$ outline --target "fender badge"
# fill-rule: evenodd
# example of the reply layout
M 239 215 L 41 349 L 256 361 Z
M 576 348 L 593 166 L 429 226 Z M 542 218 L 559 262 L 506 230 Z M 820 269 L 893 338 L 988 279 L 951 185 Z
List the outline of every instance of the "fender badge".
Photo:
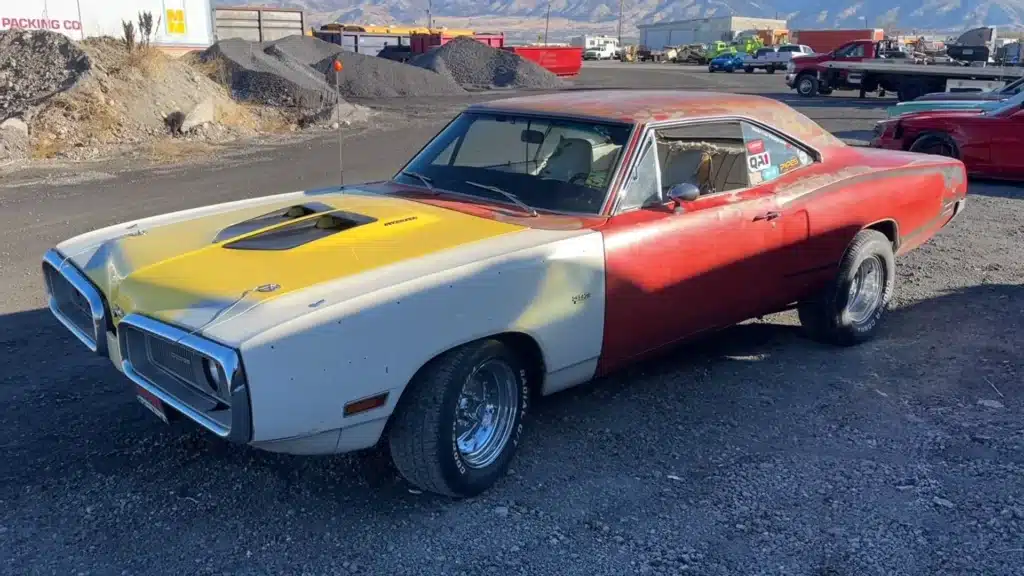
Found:
M 266 293 L 274 292 L 280 288 L 280 284 L 266 284 L 258 287 L 256 289 L 257 292 Z

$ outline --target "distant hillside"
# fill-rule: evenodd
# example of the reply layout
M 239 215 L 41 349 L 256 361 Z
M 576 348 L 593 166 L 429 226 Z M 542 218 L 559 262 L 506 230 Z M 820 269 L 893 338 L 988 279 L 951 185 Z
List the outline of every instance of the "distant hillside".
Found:
M 850 3 L 838 3 L 833 0 L 773 0 L 766 2 L 747 0 L 623 0 L 623 34 L 635 35 L 635 24 L 642 23 L 733 14 L 743 16 L 788 19 L 791 29 L 817 27 L 894 27 L 904 30 L 941 30 L 956 31 L 981 25 L 1020 26 L 1024 23 L 1024 0 L 907 0 L 894 8 L 892 0 L 854 0 Z M 493 0 L 483 3 L 478 0 L 431 0 L 435 24 L 483 29 L 499 29 L 533 37 L 543 33 L 548 2 L 544 0 Z M 282 0 L 268 4 L 305 9 L 312 23 L 336 21 L 407 24 L 427 24 L 427 0 Z M 614 0 L 551 0 L 550 36 L 560 37 L 583 32 L 616 33 L 620 4 Z M 215 0 L 217 5 L 235 5 L 241 2 Z

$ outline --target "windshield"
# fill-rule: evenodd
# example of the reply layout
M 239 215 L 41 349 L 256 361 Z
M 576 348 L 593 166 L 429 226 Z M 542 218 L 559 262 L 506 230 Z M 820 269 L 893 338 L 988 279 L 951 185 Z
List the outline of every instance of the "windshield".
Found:
M 1000 102 L 998 107 L 989 110 L 985 112 L 986 115 L 993 116 L 1000 115 L 1009 111 L 1022 108 L 1021 107 L 1024 102 L 1024 92 L 1021 92 L 1005 100 Z
M 424 177 L 436 188 L 493 202 L 516 204 L 507 197 L 509 193 L 532 209 L 563 213 L 600 214 L 612 179 L 632 129 L 630 125 L 485 112 L 464 112 L 426 146 L 394 179 L 399 182 L 422 186 Z M 507 195 L 486 188 L 501 188 Z
M 1024 86 L 1024 78 L 1021 78 L 1005 86 L 998 91 L 1002 94 L 1009 95 L 1019 94 Z

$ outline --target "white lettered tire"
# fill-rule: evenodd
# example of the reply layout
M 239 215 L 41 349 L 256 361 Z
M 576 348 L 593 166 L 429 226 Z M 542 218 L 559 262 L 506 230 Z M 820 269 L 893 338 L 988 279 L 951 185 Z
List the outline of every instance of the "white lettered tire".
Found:
M 495 339 L 484 339 L 455 348 L 434 359 L 420 370 L 403 394 L 389 427 L 388 442 L 393 462 L 401 475 L 413 485 L 423 490 L 453 497 L 472 497 L 485 491 L 506 474 L 519 444 L 530 401 L 528 369 L 514 349 Z

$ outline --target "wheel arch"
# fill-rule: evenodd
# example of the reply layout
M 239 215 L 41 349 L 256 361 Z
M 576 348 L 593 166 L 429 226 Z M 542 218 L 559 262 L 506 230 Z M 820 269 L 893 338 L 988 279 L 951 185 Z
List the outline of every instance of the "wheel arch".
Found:
M 544 379 L 547 372 L 545 355 L 538 341 L 532 336 L 524 332 L 516 331 L 506 331 L 485 336 L 474 338 L 440 351 L 416 369 L 412 376 L 402 389 L 394 403 L 394 409 L 388 417 L 388 421 L 381 436 L 382 438 L 386 436 L 393 420 L 393 416 L 398 410 L 412 383 L 427 369 L 442 356 L 459 347 L 487 340 L 497 340 L 520 354 L 527 366 L 528 374 L 527 382 L 534 398 L 540 397 L 543 387 Z
M 955 158 L 959 160 L 961 155 L 959 146 L 955 139 L 947 132 L 935 130 L 927 130 L 917 134 L 912 138 L 906 138 L 906 151 L 910 151 L 915 143 L 925 138 L 937 138 L 949 144 L 955 154 Z
M 862 229 L 869 230 L 867 229 L 878 231 L 887 237 L 892 245 L 894 254 L 898 251 L 900 243 L 899 226 L 895 220 L 890 218 L 881 220 L 867 225 Z

